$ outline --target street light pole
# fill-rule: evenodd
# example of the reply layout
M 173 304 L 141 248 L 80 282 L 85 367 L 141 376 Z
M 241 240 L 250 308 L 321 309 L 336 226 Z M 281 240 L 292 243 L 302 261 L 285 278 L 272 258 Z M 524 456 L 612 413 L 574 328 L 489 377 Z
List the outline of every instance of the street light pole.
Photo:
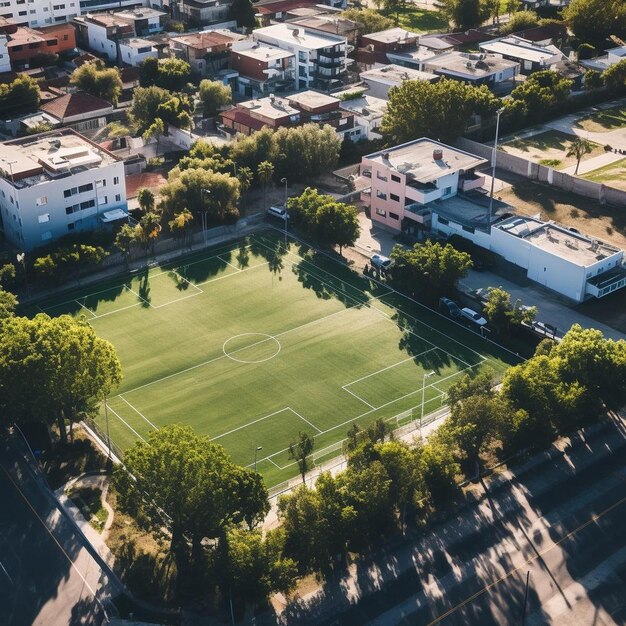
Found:
M 288 181 L 286 177 L 281 178 L 281 183 L 284 183 L 285 187 L 284 198 L 284 203 L 285 215 L 284 224 L 285 244 L 285 248 L 287 245 L 287 235 L 288 215 L 287 211 L 288 193 Z
M 111 444 L 109 428 L 109 418 L 108 413 L 107 396 L 105 396 L 104 403 L 105 412 L 106 432 L 107 438 L 108 456 L 109 460 L 111 457 Z
M 254 471 L 256 474 L 257 470 L 257 456 L 258 452 L 262 450 L 263 448 L 262 446 L 258 446 L 255 448 L 254 465 Z
M 436 374 L 434 371 L 423 374 L 423 384 L 422 391 L 421 406 L 420 421 L 419 425 L 420 433 L 421 438 L 422 423 L 424 415 L 425 397 L 425 387 L 426 379 Z
M 525 626 L 526 622 L 527 601 L 528 597 L 529 585 L 530 570 L 527 570 L 526 581 L 524 600 L 522 618 L 522 626 Z
M 497 150 L 499 130 L 500 117 L 504 110 L 504 106 L 496 111 L 497 118 L 496 123 L 496 127 L 493 151 L 492 154 L 492 174 L 490 192 L 489 215 L 489 227 L 491 224 L 493 206 L 493 202 L 494 188 L 496 168 L 497 156 Z
M 211 190 L 202 188 L 201 190 L 202 206 L 201 215 L 202 213 L 202 227 L 203 233 L 204 243 L 205 247 L 207 243 L 207 215 L 208 211 L 204 210 L 204 194 L 211 194 Z

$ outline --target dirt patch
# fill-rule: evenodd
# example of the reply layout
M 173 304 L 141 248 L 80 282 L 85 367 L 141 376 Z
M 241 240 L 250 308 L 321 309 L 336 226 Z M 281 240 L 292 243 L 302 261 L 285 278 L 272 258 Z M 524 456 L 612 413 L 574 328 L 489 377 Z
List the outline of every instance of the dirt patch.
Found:
M 126 190 L 128 198 L 133 198 L 137 196 L 139 190 L 143 188 L 149 188 L 156 194 L 158 194 L 158 190 L 168 181 L 165 173 L 157 171 L 145 171 L 145 172 L 133 174 L 126 176 Z
M 525 138 L 512 140 L 500 146 L 503 151 L 513 155 L 528 159 L 559 170 L 576 164 L 576 157 L 566 155 L 576 137 L 556 130 L 551 130 Z M 583 156 L 581 162 L 604 153 L 604 148 L 597 143 L 591 142 L 593 148 L 592 152 Z
M 598 133 L 609 132 L 626 127 L 626 107 L 620 106 L 597 112 L 586 118 L 582 119 L 576 123 L 576 128 L 581 128 L 586 131 Z
M 528 215 L 540 214 L 543 220 L 553 220 L 568 227 L 574 227 L 582 233 L 611 243 L 622 248 L 626 248 L 626 215 L 623 210 L 609 205 L 601 205 L 596 201 L 548 186 L 502 172 L 502 178 L 512 183 L 511 187 L 506 188 L 497 194 L 497 198 L 509 203 L 520 213 Z

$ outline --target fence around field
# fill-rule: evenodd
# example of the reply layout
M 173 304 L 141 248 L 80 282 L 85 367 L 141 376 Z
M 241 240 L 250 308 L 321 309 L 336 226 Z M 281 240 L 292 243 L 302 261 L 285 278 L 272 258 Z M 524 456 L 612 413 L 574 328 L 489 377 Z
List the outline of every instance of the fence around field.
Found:
M 599 202 L 617 206 L 626 206 L 626 191 L 577 177 L 515 155 L 498 150 L 497 157 L 497 167 L 536 181 L 555 187 L 559 189 L 589 198 Z M 457 140 L 457 147 L 487 159 L 491 160 L 493 147 L 465 138 L 461 138 Z

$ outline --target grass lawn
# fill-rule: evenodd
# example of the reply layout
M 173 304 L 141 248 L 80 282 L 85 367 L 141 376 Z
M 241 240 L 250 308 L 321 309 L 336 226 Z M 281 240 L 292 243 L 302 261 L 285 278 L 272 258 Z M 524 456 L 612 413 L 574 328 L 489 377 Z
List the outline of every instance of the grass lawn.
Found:
M 555 130 L 551 130 L 521 139 L 514 139 L 503 144 L 499 147 L 505 152 L 528 159 L 559 170 L 576 164 L 576 158 L 565 156 L 574 141 L 574 136 Z M 604 153 L 604 147 L 592 142 L 593 148 L 592 152 L 584 156 L 581 162 Z
M 447 31 L 448 24 L 438 11 L 427 10 L 418 8 L 415 4 L 407 3 L 405 7 L 399 9 L 397 13 L 393 12 L 381 11 L 382 14 L 394 21 L 400 27 L 410 31 L 421 32 L 430 32 Z
M 101 498 L 102 493 L 100 489 L 89 487 L 78 487 L 71 490 L 67 495 L 79 509 L 85 519 L 89 521 L 90 525 L 95 528 L 98 532 L 102 531 L 109 515 L 107 511 L 102 505 Z
M 270 487 L 297 474 L 297 468 L 285 450 L 302 430 L 315 436 L 315 461 L 321 462 L 338 455 L 347 431 L 354 422 L 363 426 L 380 417 L 402 425 L 416 417 L 421 409 L 423 374 L 431 372 L 424 399 L 426 415 L 442 406 L 447 388 L 465 372 L 475 372 L 487 364 L 501 374 L 516 358 L 470 331 L 353 272 L 349 268 L 305 246 L 291 242 L 287 250 L 282 237 L 269 231 L 184 259 L 174 265 L 154 267 L 120 282 L 104 284 L 41 306 L 49 314 L 85 315 L 99 335 L 113 342 L 122 363 L 125 380 L 108 403 L 111 437 L 122 450 L 164 424 L 183 421 L 224 446 L 238 464 L 253 465 L 255 447 L 262 446 L 257 465 Z M 104 410 L 99 423 L 104 432 Z
M 617 107 L 607 109 L 593 114 L 577 122 L 576 126 L 590 132 L 595 132 L 599 133 L 612 131 L 617 129 L 626 127 L 626 107 L 622 105 Z
M 603 183 L 619 189 L 626 190 L 626 158 L 624 158 L 582 175 L 582 178 L 599 183 Z

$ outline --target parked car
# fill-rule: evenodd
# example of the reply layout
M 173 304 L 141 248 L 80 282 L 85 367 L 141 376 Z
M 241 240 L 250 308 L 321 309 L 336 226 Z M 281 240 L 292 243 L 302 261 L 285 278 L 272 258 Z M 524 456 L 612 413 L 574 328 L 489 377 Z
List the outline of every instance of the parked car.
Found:
M 461 317 L 461 310 L 457 303 L 450 299 L 446 297 L 441 297 L 439 301 L 440 307 L 444 309 L 452 317 L 457 318 Z
M 471 308 L 466 307 L 461 310 L 461 315 L 466 319 L 470 321 L 480 327 L 483 327 L 487 325 L 487 320 Z
M 267 209 L 266 214 L 268 217 L 272 217 L 280 219 L 284 221 L 288 221 L 289 217 L 287 210 L 283 207 L 272 206 Z
M 370 259 L 371 265 L 379 269 L 386 270 L 390 268 L 392 264 L 392 260 L 389 258 L 382 255 L 377 254 L 373 254 Z

